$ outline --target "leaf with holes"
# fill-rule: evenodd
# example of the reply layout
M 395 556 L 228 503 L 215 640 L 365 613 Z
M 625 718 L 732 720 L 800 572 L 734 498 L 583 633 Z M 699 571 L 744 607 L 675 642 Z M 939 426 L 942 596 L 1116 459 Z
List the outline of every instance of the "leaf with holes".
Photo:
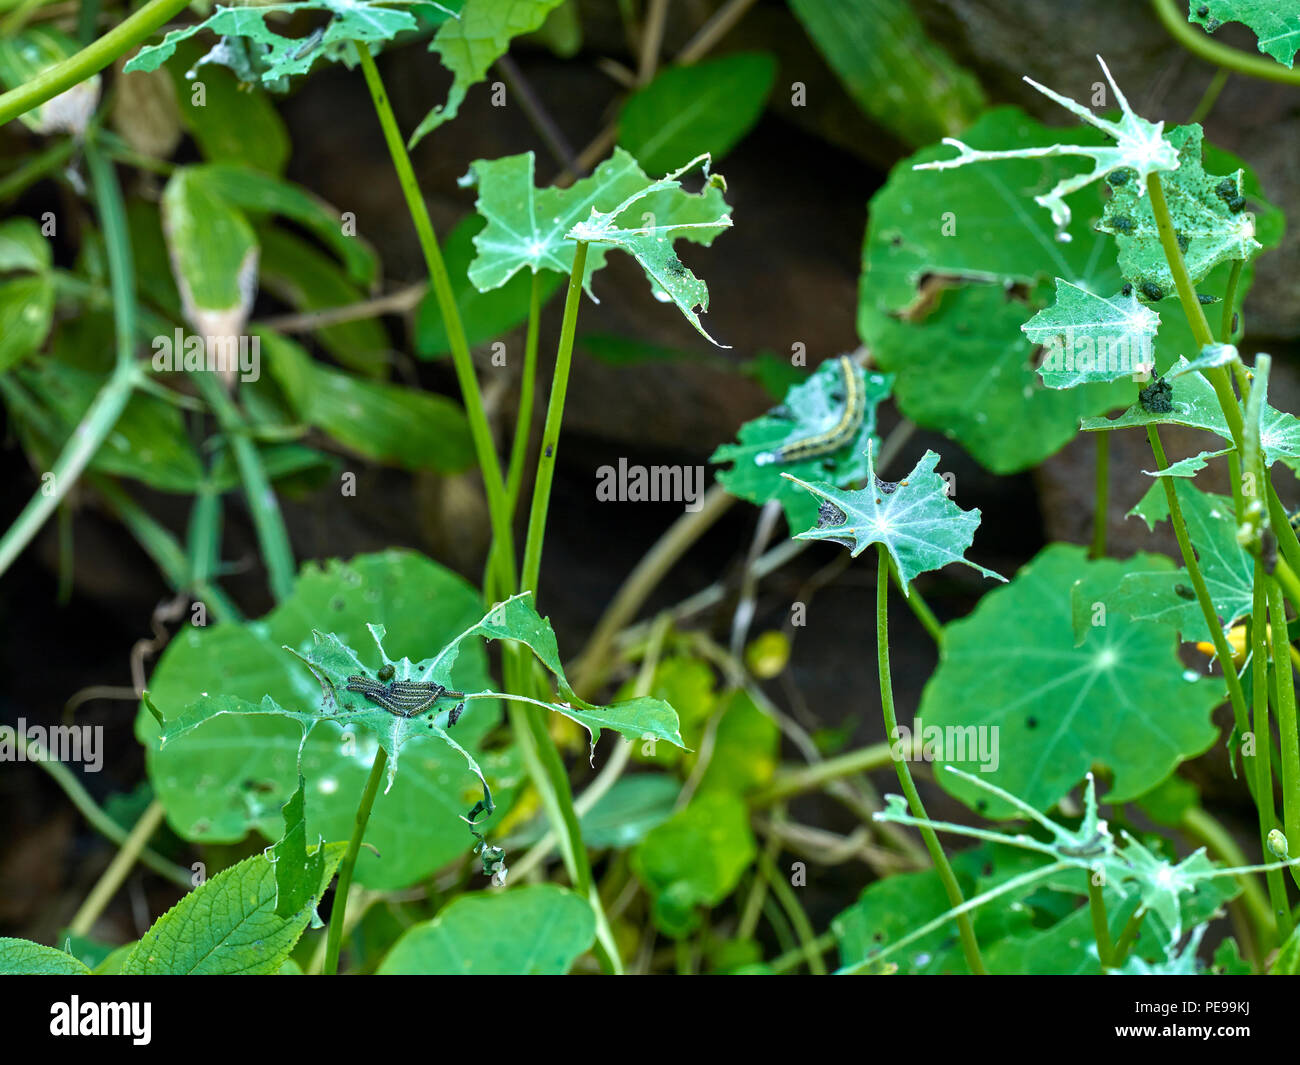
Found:
M 1225 22 L 1238 22 L 1246 25 L 1257 35 L 1259 51 L 1270 56 L 1289 69 L 1293 66 L 1295 55 L 1300 46 L 1300 11 L 1293 2 L 1274 0 L 1189 0 L 1189 21 L 1200 25 L 1213 34 Z
M 978 509 L 963 511 L 948 497 L 948 483 L 935 470 L 940 456 L 927 450 L 908 476 L 893 484 L 876 478 L 870 448 L 867 455 L 867 488 L 848 491 L 826 483 L 807 483 L 786 473 L 782 475 L 821 500 L 817 527 L 797 534 L 796 539 L 823 539 L 848 547 L 854 558 L 872 543 L 884 544 L 898 571 L 906 595 L 915 576 L 959 562 L 991 578 L 1005 582 L 1005 578 L 963 557 L 970 546 L 981 517 Z
M 740 427 L 737 443 L 720 445 L 709 459 L 715 463 L 732 462 L 732 467 L 718 472 L 717 481 L 732 494 L 759 505 L 779 499 L 791 529 L 804 529 L 816 520 L 817 502 L 780 474 L 788 472 L 807 478 L 823 476 L 839 487 L 847 487 L 868 475 L 867 450 L 876 439 L 877 407 L 890 393 L 892 376 L 862 370 L 846 357 L 825 360 L 810 377 L 789 389 L 782 404 Z M 861 413 L 837 434 L 844 439 L 832 451 L 787 461 L 761 461 L 779 452 L 783 446 L 832 433 L 854 413 L 849 407 L 857 406 Z
M 1142 305 L 1131 295 L 1101 296 L 1057 277 L 1055 303 L 1037 314 L 1021 327 L 1028 338 L 1045 349 L 1037 371 L 1048 388 L 1065 389 L 1088 383 L 1105 383 L 1150 372 L 1156 366 L 1152 342 L 1160 321 L 1159 315 Z

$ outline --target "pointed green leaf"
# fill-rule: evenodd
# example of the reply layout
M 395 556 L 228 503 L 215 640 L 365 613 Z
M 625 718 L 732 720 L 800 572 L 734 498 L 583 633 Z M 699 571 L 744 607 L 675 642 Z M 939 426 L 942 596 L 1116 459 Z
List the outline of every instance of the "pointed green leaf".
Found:
M 1160 321 L 1159 315 L 1142 305 L 1133 295 L 1103 297 L 1057 277 L 1055 303 L 1037 314 L 1021 327 L 1026 336 L 1045 350 L 1037 371 L 1048 388 L 1065 389 L 1088 383 L 1103 383 L 1149 373 L 1154 369 L 1155 361 L 1152 342 Z
M 382 975 L 564 975 L 578 957 L 589 949 L 595 936 L 595 919 L 590 905 L 575 893 L 552 884 L 536 884 L 500 893 L 477 893 L 452 900 L 434 919 L 411 926 L 399 938 L 376 971 Z
M 1178 150 L 1179 167 L 1162 178 L 1162 186 L 1173 226 L 1193 285 L 1223 261 L 1250 259 L 1263 248 L 1255 238 L 1255 217 L 1245 209 L 1244 175 L 1241 169 L 1225 177 L 1207 174 L 1202 163 L 1202 131 L 1200 125 L 1186 125 L 1170 131 L 1167 141 Z M 1163 251 L 1150 199 L 1136 179 L 1117 180 L 1128 173 L 1123 171 L 1110 175 L 1112 194 L 1098 228 L 1115 236 L 1119 249 L 1119 264 L 1124 276 L 1144 298 L 1157 300 L 1175 292 L 1175 283 Z M 1152 286 L 1162 294 L 1155 296 Z
M 485 79 L 488 67 L 507 52 L 514 37 L 537 30 L 562 0 L 466 0 L 459 15 L 444 22 L 429 45 L 429 50 L 438 54 L 444 67 L 453 73 L 454 79 L 445 104 L 434 107 L 425 117 L 409 140 L 408 147 L 413 148 L 429 133 L 456 116 L 469 88 Z
M 858 430 L 835 451 L 799 461 L 777 463 L 759 461 L 784 445 L 832 430 L 845 415 L 847 401 L 844 359 L 825 359 L 811 376 L 789 388 L 781 405 L 740 427 L 737 443 L 720 445 L 709 459 L 715 463 L 732 462 L 732 468 L 718 471 L 717 481 L 732 494 L 759 505 L 779 499 L 791 530 L 805 528 L 815 521 L 818 503 L 781 474 L 790 473 L 807 478 L 826 476 L 838 487 L 847 487 L 868 477 L 867 451 L 876 437 L 877 407 L 890 393 L 892 376 L 866 371 L 850 362 L 854 390 L 861 393 L 863 412 Z
M 119 971 L 124 975 L 272 974 L 279 970 L 314 914 L 315 901 L 324 893 L 347 846 L 344 842 L 324 845 L 319 880 L 303 906 L 285 918 L 276 914 L 276 865 L 260 854 L 253 855 L 204 882 L 158 919 L 129 954 Z
M 822 500 L 817 527 L 797 534 L 796 539 L 824 539 L 844 545 L 854 558 L 872 543 L 884 543 L 899 573 L 905 594 L 915 576 L 959 561 L 988 577 L 1005 582 L 1005 578 L 965 558 L 964 553 L 971 545 L 981 516 L 978 508 L 964 511 L 948 498 L 948 484 L 935 470 L 940 456 L 928 450 L 907 477 L 895 483 L 881 481 L 875 474 L 870 449 L 867 456 L 868 487 L 856 491 L 839 489 L 827 483 L 807 483 L 786 473 L 782 475 Z
M 309 850 L 306 824 L 305 801 L 305 781 L 300 773 L 297 789 L 283 808 L 285 831 L 283 838 L 271 849 L 275 866 L 276 899 L 274 912 L 277 917 L 289 917 L 317 897 L 325 866 L 325 852 L 319 841 Z
M 0 938 L 0 975 L 89 975 L 91 971 L 83 962 L 64 951 L 23 939 L 11 938 Z
M 1005 587 L 986 594 L 970 616 L 946 626 L 940 665 L 925 687 L 919 712 L 927 727 L 989 728 L 998 745 L 996 767 L 990 769 L 974 757 L 941 759 L 1017 795 L 1036 810 L 1047 811 L 1072 789 L 1093 765 L 1107 766 L 1114 778 L 1107 801 L 1120 803 L 1150 790 L 1184 760 L 1205 751 L 1217 737 L 1208 715 L 1222 698 L 1222 682 L 1186 673 L 1166 629 L 1130 620 L 1111 609 L 1078 647 L 1074 646 L 1071 594 L 1074 583 L 1085 581 L 1081 594 L 1115 587 L 1129 566 L 1113 560 L 1087 561 L 1084 548 L 1060 544 L 1046 547 Z M 945 788 L 994 819 L 1012 816 L 1015 808 L 950 773 L 936 774 Z

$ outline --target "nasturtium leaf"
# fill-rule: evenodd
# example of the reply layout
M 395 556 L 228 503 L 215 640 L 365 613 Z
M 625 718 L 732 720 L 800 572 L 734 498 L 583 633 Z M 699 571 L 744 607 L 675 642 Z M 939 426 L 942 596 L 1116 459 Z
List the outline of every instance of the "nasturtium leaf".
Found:
M 167 184 L 162 197 L 162 218 L 174 275 L 187 319 L 200 336 L 230 337 L 242 333 L 257 287 L 258 240 L 245 215 L 215 192 L 196 167 L 184 167 L 177 170 Z
M 1112 560 L 1087 561 L 1084 548 L 1057 543 L 1042 550 L 1007 586 L 986 594 L 970 616 L 947 625 L 939 666 L 926 685 L 918 714 L 929 726 L 997 729 L 999 749 L 997 767 L 984 773 L 977 759 L 943 759 L 1011 792 L 1036 809 L 1049 810 L 1095 765 L 1105 765 L 1114 776 L 1108 801 L 1123 802 L 1153 788 L 1182 761 L 1206 750 L 1217 737 L 1208 715 L 1222 698 L 1222 682 L 1186 673 L 1167 630 L 1108 612 L 1103 625 L 1092 628 L 1080 646 L 1074 646 L 1071 594 L 1074 583 L 1085 582 L 1081 595 L 1096 587 L 1112 589 L 1127 570 L 1127 564 Z M 987 795 L 953 773 L 936 773 L 945 788 L 992 818 L 1005 818 L 1014 812 L 1009 803 Z
M 479 254 L 469 266 L 468 277 L 481 293 L 501 287 L 523 268 L 571 274 L 576 244 L 566 234 L 594 210 L 610 211 L 639 193 L 645 198 L 625 209 L 624 223 L 674 226 L 673 236 L 709 246 L 717 235 L 730 226 L 729 208 L 718 189 L 710 184 L 699 194 L 686 193 L 676 182 L 653 182 L 627 151 L 617 148 L 591 175 L 566 188 L 535 188 L 535 158 L 533 152 L 473 163 L 461 183 L 478 187 L 476 209 L 488 224 L 472 238 Z M 605 263 L 606 248 L 598 243 L 589 248 L 583 285 L 591 296 L 591 275 Z
M 1147 475 L 1155 477 L 1165 476 L 1180 477 L 1192 477 L 1205 468 L 1209 461 L 1223 456 L 1233 452 L 1236 448 L 1229 447 L 1212 451 L 1202 451 L 1197 454 L 1172 463 L 1163 470 L 1143 470 Z
M 595 918 L 589 903 L 573 892 L 552 884 L 535 884 L 504 892 L 481 892 L 460 896 L 442 909 L 434 919 L 410 926 L 393 946 L 376 971 L 381 975 L 563 975 L 590 947 L 595 937 Z
M 742 799 L 724 791 L 699 794 L 683 809 L 647 834 L 632 855 L 632 869 L 653 898 L 652 915 L 656 928 L 674 939 L 688 934 L 699 925 L 698 907 L 718 904 L 734 890 L 742 873 L 754 860 L 758 852 L 749 824 L 748 811 Z
M 661 70 L 649 84 L 630 95 L 619 117 L 619 145 L 628 150 L 648 172 L 666 173 L 682 161 L 705 153 L 718 160 L 737 143 L 760 118 L 775 75 L 776 63 L 767 53 L 736 53 L 686 66 L 671 66 Z
M 303 567 L 290 597 L 261 620 L 186 628 L 171 641 L 150 678 L 151 698 L 169 723 L 207 692 L 257 703 L 267 694 L 283 705 L 316 706 L 321 700 L 321 686 L 300 660 L 282 649 L 286 643 L 305 653 L 312 647 L 312 628 L 326 627 L 361 652 L 368 676 L 382 665 L 366 623 L 386 625 L 389 654 L 421 657 L 449 641 L 483 615 L 480 597 L 462 578 L 416 554 L 394 551 Z M 295 791 L 301 730 L 297 723 L 270 716 L 221 715 L 179 741 L 158 749 L 158 725 L 142 707 L 136 723 L 137 736 L 145 747 L 149 776 L 171 826 L 187 840 L 234 843 L 254 829 L 273 842 L 285 834 L 281 807 Z M 363 849 L 358 858 L 356 879 L 368 888 L 392 890 L 408 886 L 464 852 L 469 836 L 460 818 L 483 790 L 459 752 L 432 739 L 405 750 L 401 773 L 390 791 L 375 801 L 366 836 L 383 857 Z M 302 753 L 308 840 L 347 838 L 379 742 L 371 733 L 325 721 L 314 729 Z M 483 767 L 501 808 L 508 803 L 521 772 L 516 757 L 486 750 L 483 739 L 500 723 L 500 706 L 480 700 L 468 705 L 454 729 L 455 738 Z M 472 640 L 462 651 L 450 676 L 457 690 L 481 690 L 490 684 L 484 648 Z
M 441 25 L 429 46 L 429 50 L 438 54 L 442 63 L 455 76 L 444 105 L 435 106 L 423 119 L 409 140 L 408 147 L 412 148 L 429 133 L 456 116 L 469 88 L 483 80 L 489 67 L 508 51 L 512 38 L 539 29 L 551 12 L 563 0 L 465 0 L 458 16 L 447 20 Z
M 872 543 L 884 544 L 898 571 L 905 594 L 917 575 L 959 562 L 991 578 L 1005 582 L 1004 577 L 963 557 L 971 545 L 980 519 L 980 509 L 963 510 L 949 498 L 947 481 L 935 471 L 940 456 L 928 450 L 906 477 L 897 482 L 885 482 L 876 477 L 870 448 L 867 455 L 867 486 L 858 490 L 840 489 L 830 484 L 805 482 L 788 474 L 783 475 L 821 500 L 817 527 L 796 534 L 795 539 L 826 539 L 849 548 L 854 558 Z
M 474 238 L 487 224 L 481 216 L 471 214 L 453 228 L 443 242 L 443 255 L 451 281 L 451 287 L 468 343 L 472 347 L 500 337 L 528 319 L 532 275 L 517 274 L 499 288 L 480 291 L 468 276 L 469 266 L 475 256 Z M 449 354 L 451 349 L 442 315 L 431 287 L 418 304 L 415 326 L 415 351 L 422 358 L 431 358 Z M 562 276 L 554 270 L 543 270 L 539 279 L 539 306 L 544 306 L 562 284 Z
M 1203 492 L 1181 477 L 1173 482 L 1179 505 L 1216 613 L 1227 627 L 1251 613 L 1255 562 L 1237 541 L 1233 499 Z M 1173 626 L 1186 641 L 1211 640 L 1186 568 L 1180 567 L 1175 571 L 1138 566 L 1126 574 L 1112 594 L 1102 596 L 1109 608 L 1137 620 L 1152 620 Z M 1129 515 L 1141 517 L 1150 529 L 1169 516 L 1164 483 L 1155 483 Z
M 19 938 L 0 938 L 0 975 L 89 975 L 91 971 L 81 960 L 59 949 Z
M 269 3 L 256 6 L 218 7 L 206 20 L 168 33 L 159 44 L 143 49 L 125 65 L 125 72 L 152 71 L 171 58 L 179 43 L 206 29 L 222 39 L 202 61 L 229 66 L 243 82 L 258 76 L 264 84 L 277 90 L 287 89 L 286 78 L 306 73 L 318 59 L 354 60 L 351 42 L 382 43 L 418 25 L 410 13 L 367 0 L 311 0 L 299 3 Z M 324 13 L 330 16 L 321 33 L 299 38 L 286 38 L 269 27 L 267 15 L 289 15 L 300 12 Z
M 1238 22 L 1246 25 L 1257 35 L 1259 51 L 1270 56 L 1288 68 L 1292 67 L 1295 55 L 1300 46 L 1300 11 L 1291 0 L 1190 0 L 1188 20 L 1213 33 L 1225 22 Z
M 1179 166 L 1161 179 L 1169 214 L 1193 285 L 1223 261 L 1251 259 L 1262 247 L 1255 237 L 1255 219 L 1247 210 L 1242 169 L 1223 177 L 1206 173 L 1202 161 L 1202 131 L 1200 125 L 1186 125 L 1170 131 L 1167 140 L 1178 150 Z M 1149 197 L 1135 178 L 1117 180 L 1128 171 L 1117 171 L 1108 179 L 1113 192 L 1098 228 L 1115 236 L 1119 249 L 1119 266 L 1126 280 L 1145 298 L 1157 300 L 1175 292 L 1174 279 L 1164 253 Z
M 1150 372 L 1156 366 L 1152 342 L 1160 322 L 1159 314 L 1142 305 L 1133 295 L 1101 296 L 1057 277 L 1055 302 L 1025 323 L 1021 328 L 1028 338 L 1045 349 L 1037 371 L 1048 388 L 1066 389 L 1089 383 L 1105 383 Z
M 50 245 L 34 221 L 24 218 L 13 218 L 0 223 L 0 372 L 6 370 L 40 348 L 51 328 L 54 308 L 54 284 L 50 273 L 51 261 Z
M 918 16 L 907 0 L 790 0 L 790 7 L 860 109 L 913 148 L 962 129 L 977 117 L 984 105 L 984 95 L 975 76 L 958 65 L 927 36 Z
M 685 748 L 698 751 L 708 723 L 717 706 L 717 680 L 712 665 L 700 658 L 684 654 L 674 654 L 663 657 L 657 664 L 647 694 L 671 704 L 677 713 Z M 674 745 L 637 743 L 633 748 L 632 757 L 635 761 L 663 768 L 680 766 L 686 757 L 686 751 Z M 638 683 L 633 677 L 618 690 L 617 697 L 621 699 L 633 695 Z
M 260 975 L 277 973 L 314 914 L 315 903 L 325 891 L 347 847 L 346 843 L 322 845 L 323 856 L 318 883 L 300 907 L 285 917 L 276 914 L 276 865 L 261 854 L 254 855 L 212 877 L 179 901 L 153 924 L 127 957 L 119 971 L 124 975 L 208 975 L 225 974 Z
M 776 721 L 761 710 L 750 695 L 742 689 L 733 692 L 720 711 L 713 739 L 713 744 L 703 776 L 699 780 L 698 793 L 720 790 L 737 795 L 744 795 L 769 783 L 774 775 L 780 742 L 780 732 Z M 699 753 L 689 758 L 698 765 Z
M 1071 209 L 1065 200 L 1066 196 L 1103 178 L 1114 171 L 1125 168 L 1134 172 L 1133 178 L 1143 189 L 1149 174 L 1178 169 L 1179 153 L 1163 135 L 1163 122 L 1150 123 L 1133 112 L 1126 98 L 1114 81 L 1104 61 L 1098 55 L 1098 61 L 1122 112 L 1119 122 L 1101 118 L 1088 108 L 1026 77 L 1025 81 L 1087 123 L 1104 132 L 1115 141 L 1114 146 L 1085 144 L 1056 144 L 1041 148 L 1017 148 L 989 151 L 976 149 L 954 138 L 945 138 L 943 143 L 959 149 L 957 158 L 935 160 L 918 165 L 918 169 L 949 169 L 992 160 L 1048 156 L 1084 156 L 1093 160 L 1093 170 L 1060 179 L 1049 192 L 1034 196 L 1035 202 L 1048 209 L 1061 239 L 1069 240 L 1068 227 L 1071 220 Z
M 351 450 L 379 462 L 410 469 L 429 469 L 452 474 L 473 466 L 474 457 L 467 419 L 460 405 L 447 397 L 385 382 L 363 379 L 330 368 L 314 360 L 297 343 L 268 330 L 257 330 L 266 364 L 297 416 Z
M 654 206 L 658 201 L 655 195 L 680 191 L 679 177 L 702 164 L 707 176 L 710 158 L 703 154 L 656 182 L 634 192 L 607 212 L 593 206 L 588 216 L 574 225 L 565 236 L 575 241 L 616 247 L 633 256 L 646 274 L 656 298 L 673 302 L 701 336 L 720 347 L 729 346 L 719 344 L 702 327 L 698 315 L 708 310 L 709 298 L 707 285 L 681 263 L 674 248 L 674 240 L 685 237 L 688 230 L 702 230 L 701 243 L 710 243 L 720 227 L 730 227 L 730 207 L 725 205 L 718 215 L 701 221 L 661 220 Z M 719 179 L 709 178 L 704 191 L 726 185 Z M 630 215 L 640 211 L 640 218 L 632 226 Z
M 779 499 L 791 529 L 805 528 L 816 520 L 817 502 L 781 474 L 829 478 L 837 487 L 846 487 L 868 476 L 867 451 L 876 438 L 878 404 L 889 396 L 893 379 L 890 375 L 866 371 L 849 361 L 852 382 L 846 382 L 843 358 L 825 359 L 811 376 L 790 387 L 782 404 L 741 426 L 737 443 L 719 445 L 709 460 L 715 463 L 732 462 L 731 468 L 718 471 L 717 480 L 729 493 L 759 505 Z M 833 429 L 845 415 L 850 391 L 862 399 L 863 413 L 857 432 L 839 448 L 827 454 L 789 462 L 758 462 L 759 457 L 773 453 L 783 446 Z

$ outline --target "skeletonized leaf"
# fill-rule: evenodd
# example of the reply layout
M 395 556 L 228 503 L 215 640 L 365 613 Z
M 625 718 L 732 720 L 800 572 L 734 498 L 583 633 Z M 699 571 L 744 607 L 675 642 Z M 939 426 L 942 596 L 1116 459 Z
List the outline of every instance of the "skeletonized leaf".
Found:
M 810 484 L 788 474 L 782 475 L 822 500 L 817 527 L 797 534 L 796 539 L 824 539 L 844 545 L 855 558 L 870 544 L 883 542 L 895 564 L 906 595 L 912 580 L 920 574 L 958 561 L 995 580 L 1006 581 L 1004 577 L 963 557 L 970 546 L 981 517 L 978 509 L 964 511 L 948 498 L 948 485 L 935 470 L 940 456 L 928 450 L 907 477 L 894 484 L 876 478 L 870 447 L 867 454 L 868 486 L 857 491 L 847 490 L 825 483 Z
M 1057 277 L 1055 303 L 1039 312 L 1021 327 L 1026 336 L 1046 350 L 1037 370 L 1048 388 L 1063 389 L 1089 383 L 1104 383 L 1151 372 L 1155 365 L 1153 341 L 1160 321 L 1159 314 L 1140 304 L 1133 295 L 1103 297 Z

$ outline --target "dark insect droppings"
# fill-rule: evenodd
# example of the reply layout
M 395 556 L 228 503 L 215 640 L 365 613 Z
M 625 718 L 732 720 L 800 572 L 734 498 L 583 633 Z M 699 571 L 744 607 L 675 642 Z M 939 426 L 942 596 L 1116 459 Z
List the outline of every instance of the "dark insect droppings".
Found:
M 1180 597 L 1187 600 L 1193 600 L 1197 597 L 1194 590 L 1186 585 L 1182 584 L 1177 584 L 1174 589 L 1175 593 Z
M 1169 382 L 1160 376 L 1156 376 L 1150 384 L 1139 391 L 1139 405 L 1148 413 L 1158 414 L 1169 413 L 1173 410 L 1172 397 L 1172 387 Z
M 1183 233 L 1176 233 L 1176 238 L 1180 252 L 1184 254 L 1187 252 L 1190 242 L 1188 237 Z
M 1106 178 L 1107 182 L 1114 187 L 1118 187 L 1128 183 L 1134 172 L 1129 168 L 1119 168 L 1109 173 Z
M 390 664 L 386 664 L 379 669 L 377 676 L 380 681 L 385 682 L 392 680 L 395 674 L 395 668 Z
M 1163 300 L 1165 294 L 1163 290 L 1159 285 L 1149 281 L 1145 281 L 1140 284 L 1139 289 L 1143 297 L 1149 301 L 1156 302 Z
M 1205 24 L 1204 27 L 1207 32 L 1211 34 L 1215 33 L 1221 26 L 1222 22 L 1216 18 L 1209 18 Z
M 1246 204 L 1245 198 L 1241 196 L 1237 196 L 1228 201 L 1229 210 L 1234 214 L 1239 213 L 1245 208 Z
M 1226 201 L 1230 200 L 1238 195 L 1237 183 L 1232 177 L 1225 177 L 1220 181 L 1216 187 L 1216 194 L 1222 199 Z
M 1197 9 L 1197 16 L 1203 18 L 1208 17 L 1209 11 L 1208 5 L 1202 4 Z
M 1026 719 L 1026 728 L 1033 729 L 1037 728 L 1038 724 L 1036 717 L 1031 716 Z
M 1198 302 L 1203 305 L 1210 305 L 1221 302 L 1221 297 L 1203 293 L 1198 295 Z
M 552 457 L 553 453 L 553 445 L 548 444 L 545 450 L 546 457 Z
M 1117 233 L 1125 235 L 1131 234 L 1134 230 L 1134 224 L 1131 218 L 1125 215 L 1118 215 L 1110 220 L 1110 227 Z
M 1133 285 L 1127 282 L 1122 286 L 1121 295 L 1126 298 L 1131 297 L 1133 290 Z

